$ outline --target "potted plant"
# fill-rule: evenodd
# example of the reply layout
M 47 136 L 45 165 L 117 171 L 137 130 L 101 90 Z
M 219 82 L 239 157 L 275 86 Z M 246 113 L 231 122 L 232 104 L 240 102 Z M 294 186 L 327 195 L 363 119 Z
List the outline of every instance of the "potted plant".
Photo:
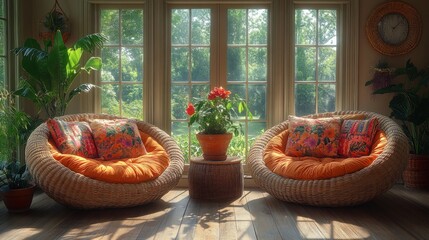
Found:
M 92 53 L 97 48 L 101 48 L 106 39 L 103 35 L 96 33 L 85 36 L 79 39 L 69 48 L 66 47 L 62 38 L 61 31 L 58 30 L 55 36 L 53 46 L 51 41 L 45 41 L 43 50 L 36 39 L 30 38 L 25 41 L 24 46 L 16 48 L 12 51 L 16 54 L 22 54 L 22 67 L 27 74 L 20 83 L 19 88 L 13 93 L 30 100 L 40 109 L 44 109 L 46 115 L 50 118 L 63 115 L 70 101 L 77 95 L 83 92 L 88 92 L 93 89 L 96 85 L 87 83 L 81 84 L 76 87 L 73 86 L 74 80 L 83 72 L 90 74 L 92 70 L 100 70 L 102 65 L 100 57 L 90 57 L 86 62 L 82 63 L 84 52 Z
M 232 134 L 237 135 L 239 134 L 239 129 L 241 125 L 234 124 L 233 117 L 237 118 L 239 113 L 245 111 L 247 116 L 251 119 L 252 115 L 248 108 L 246 103 L 243 99 L 236 95 L 230 97 L 231 92 L 221 87 L 215 87 L 208 95 L 206 99 L 197 99 L 198 102 L 194 105 L 189 102 L 186 112 L 190 117 L 188 124 L 190 126 L 195 123 L 199 124 L 198 128 L 197 139 L 201 146 L 203 153 L 204 160 L 224 160 L 227 158 L 226 154 L 229 143 L 232 138 Z
M 53 10 L 46 14 L 41 21 L 39 36 L 44 40 L 51 40 L 52 42 L 54 35 L 55 35 L 57 30 L 60 30 L 62 34 L 63 40 L 65 42 L 67 42 L 70 36 L 70 26 L 68 17 L 60 10 L 53 9 Z
M 18 148 L 24 144 L 29 134 L 31 127 L 31 118 L 25 113 L 18 110 L 13 106 L 12 97 L 6 89 L 1 89 L 0 92 L 0 189 L 3 194 L 4 202 L 9 211 L 23 211 L 29 209 L 32 199 L 35 185 L 30 182 L 31 178 L 27 171 L 25 164 L 22 164 L 17 155 Z
M 390 109 L 392 110 L 391 117 L 397 119 L 401 124 L 402 128 L 409 139 L 410 149 L 410 158 L 408 166 L 403 175 L 406 187 L 421 188 L 429 188 L 429 111 L 427 110 L 429 105 L 429 68 L 419 70 L 409 59 L 404 68 L 396 68 L 392 73 L 392 82 L 387 86 L 376 89 L 373 94 L 384 94 L 389 93 L 394 94 L 389 104 Z M 366 85 L 374 84 L 374 80 L 366 82 Z

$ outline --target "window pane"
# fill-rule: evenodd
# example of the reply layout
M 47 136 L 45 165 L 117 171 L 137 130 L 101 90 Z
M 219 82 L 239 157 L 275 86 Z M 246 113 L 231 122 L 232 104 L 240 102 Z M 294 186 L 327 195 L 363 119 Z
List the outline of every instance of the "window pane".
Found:
M 115 9 L 116 10 L 110 10 L 105 9 L 101 10 L 101 18 L 100 25 L 101 33 L 108 37 L 108 42 L 107 40 L 106 45 L 117 44 L 119 44 L 119 35 L 120 37 L 119 30 L 119 10 Z
M 122 26 L 127 26 L 122 28 L 121 27 L 122 33 L 122 43 L 125 44 L 143 44 L 143 10 L 139 9 L 132 9 L 128 10 L 122 10 Z
M 295 11 L 295 43 L 299 45 L 311 45 L 316 44 L 316 32 L 317 12 L 316 10 L 304 9 L 299 9 Z
M 248 106 L 250 110 L 253 115 L 253 120 L 266 120 L 266 84 L 259 84 L 257 85 L 249 85 L 249 89 Z
M 268 10 L 266 9 L 251 9 L 250 8 L 248 17 L 249 19 L 249 43 L 252 44 L 267 44 L 268 18 Z
M 171 135 L 182 150 L 184 156 L 185 162 L 185 163 L 189 163 L 189 138 L 187 122 L 172 122 L 171 125 Z
M 0 21 L 0 56 L 5 55 L 6 51 L 6 40 L 7 42 L 6 33 L 6 26 L 5 21 L 1 20 Z
M 103 60 L 100 83 L 103 90 L 101 94 L 101 100 L 102 104 L 101 109 L 102 113 L 107 113 L 121 116 L 131 118 L 143 119 L 143 92 L 144 72 L 143 61 L 144 57 L 143 34 L 144 30 L 143 19 L 143 9 L 101 9 L 100 18 L 100 26 L 101 32 L 109 37 L 109 40 L 101 51 L 101 56 Z
M 120 115 L 119 91 L 119 85 L 117 84 L 104 84 L 100 87 L 102 88 L 101 101 L 102 113 L 117 115 Z
M 336 93 L 335 84 L 320 84 L 318 88 L 318 112 L 320 113 L 327 112 L 331 112 L 335 111 L 335 99 Z
M 245 99 L 246 99 L 246 85 L 244 84 L 227 84 L 227 89 L 232 92 L 230 93 L 233 95 L 238 95 L 240 98 Z M 244 120 L 245 114 L 243 111 L 241 114 L 237 112 L 238 116 L 238 119 Z M 235 119 L 237 119 L 237 117 L 233 116 L 231 116 Z
M 335 82 L 336 80 L 336 61 L 337 57 L 336 48 L 334 47 L 322 47 L 324 48 L 319 48 L 318 65 L 319 63 L 318 70 L 318 77 L 320 81 L 326 81 Z
M 119 68 L 118 70 L 119 62 L 119 48 L 110 48 L 104 47 L 101 52 L 102 62 L 103 60 L 103 66 L 101 70 L 101 81 L 104 82 L 110 82 L 119 81 Z
M 266 81 L 267 79 L 267 48 L 263 47 L 259 48 L 249 48 L 248 52 L 249 56 L 249 81 Z
M 194 44 L 205 45 L 210 44 L 210 27 L 211 21 L 210 10 L 208 9 L 192 9 L 192 21 L 191 25 L 192 39 L 192 44 Z
M 5 58 L 2 58 L 1 56 L 0 61 L 0 87 L 5 87 L 6 72 L 5 67 L 6 67 L 5 64 Z
M 189 43 L 189 10 L 187 9 L 174 9 L 172 10 L 171 23 L 171 41 L 173 45 L 176 44 L 185 44 Z
M 245 9 L 229 9 L 228 12 L 228 41 L 227 39 L 228 44 L 246 44 L 246 31 L 247 33 L 246 26 L 247 26 L 246 21 L 247 13 Z
M 208 94 L 210 90 L 210 88 L 209 84 L 206 84 L 202 85 L 192 85 L 191 102 L 195 103 L 195 98 L 199 99 L 203 99 L 207 98 Z
M 243 47 L 228 47 L 227 54 L 227 70 L 228 74 L 227 77 L 227 81 L 246 81 L 246 49 Z
M 295 80 L 298 81 L 315 81 L 316 79 L 316 48 L 311 47 L 296 47 L 295 50 Z
M 187 115 L 185 111 L 186 111 L 187 103 L 190 102 L 189 95 L 189 91 L 190 87 L 187 85 L 172 85 L 171 90 L 171 119 L 174 120 L 185 120 L 187 119 Z
M 188 59 L 188 48 L 178 47 L 172 47 L 171 50 L 171 80 L 174 81 L 188 81 L 189 77 L 188 76 L 189 71 L 188 70 L 188 66 L 189 62 Z
M 315 101 L 315 85 L 313 84 L 295 84 L 295 113 L 297 116 L 301 116 L 315 113 L 316 104 Z
M 0 0 L 0 17 L 4 17 L 6 16 L 5 11 L 5 0 Z
M 192 81 L 209 81 L 210 77 L 210 49 L 208 48 L 193 48 L 192 51 Z
M 319 44 L 322 45 L 336 45 L 337 43 L 337 31 L 336 27 L 337 19 L 336 11 L 334 10 L 319 10 Z
M 122 116 L 125 117 L 132 118 L 143 119 L 143 86 L 140 84 L 133 84 L 131 85 L 123 85 L 122 96 Z
M 143 81 L 143 49 L 141 48 L 129 48 L 123 47 L 122 50 L 121 62 L 122 68 L 122 81 L 126 81 L 141 82 Z

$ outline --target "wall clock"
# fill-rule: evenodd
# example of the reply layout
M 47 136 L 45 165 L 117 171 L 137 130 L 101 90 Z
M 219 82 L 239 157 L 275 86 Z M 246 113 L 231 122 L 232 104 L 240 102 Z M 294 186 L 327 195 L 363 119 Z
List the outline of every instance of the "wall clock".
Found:
M 369 41 L 373 48 L 379 52 L 385 55 L 393 56 L 405 54 L 414 49 L 418 44 L 420 40 L 422 32 L 422 21 L 420 15 L 415 8 L 406 3 L 398 1 L 384 3 L 378 6 L 373 10 L 368 19 L 366 25 L 366 33 Z

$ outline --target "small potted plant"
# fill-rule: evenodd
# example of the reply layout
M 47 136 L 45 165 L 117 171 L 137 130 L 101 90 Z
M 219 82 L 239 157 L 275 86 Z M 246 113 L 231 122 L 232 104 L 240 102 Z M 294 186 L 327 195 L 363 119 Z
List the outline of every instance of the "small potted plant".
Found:
M 201 146 L 203 153 L 204 160 L 224 160 L 227 158 L 226 154 L 228 146 L 232 138 L 232 134 L 238 135 L 241 126 L 234 123 L 233 118 L 237 118 L 239 113 L 245 111 L 247 117 L 251 119 L 252 115 L 247 106 L 246 102 L 241 98 L 238 95 L 230 96 L 231 92 L 221 87 L 215 87 L 208 95 L 206 99 L 198 99 L 196 104 L 189 103 L 186 112 L 190 117 L 188 124 L 188 127 L 197 122 L 198 128 L 197 138 Z
M 34 188 L 34 184 L 32 184 L 30 176 L 26 168 L 25 164 L 22 164 L 18 157 L 17 151 L 20 146 L 23 146 L 29 134 L 31 127 L 31 118 L 25 113 L 16 109 L 13 105 L 11 94 L 3 88 L 0 91 L 0 189 L 3 194 L 4 202 L 9 211 L 24 211 L 29 209 L 32 200 Z
M 392 110 L 391 117 L 399 121 L 405 134 L 406 134 L 409 140 L 410 150 L 410 160 L 403 176 L 406 187 L 419 188 L 425 188 L 429 189 L 429 111 L 427 110 L 429 105 L 429 68 L 419 70 L 409 59 L 404 67 L 392 70 L 392 82 L 383 87 L 375 89 L 374 94 L 394 94 L 389 104 L 390 109 Z M 366 82 L 366 85 L 375 84 L 374 80 Z

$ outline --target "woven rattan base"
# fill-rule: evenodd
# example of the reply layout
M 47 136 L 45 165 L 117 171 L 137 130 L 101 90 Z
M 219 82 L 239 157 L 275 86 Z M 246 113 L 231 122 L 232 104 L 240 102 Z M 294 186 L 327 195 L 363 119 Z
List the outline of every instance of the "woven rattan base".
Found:
M 188 180 L 189 182 L 189 193 L 192 198 L 208 200 L 229 200 L 237 198 L 241 196 L 243 192 L 243 172 L 241 162 L 241 158 L 235 157 L 229 157 L 224 161 L 206 161 L 201 158 L 195 158 L 191 159 L 190 164 Z

